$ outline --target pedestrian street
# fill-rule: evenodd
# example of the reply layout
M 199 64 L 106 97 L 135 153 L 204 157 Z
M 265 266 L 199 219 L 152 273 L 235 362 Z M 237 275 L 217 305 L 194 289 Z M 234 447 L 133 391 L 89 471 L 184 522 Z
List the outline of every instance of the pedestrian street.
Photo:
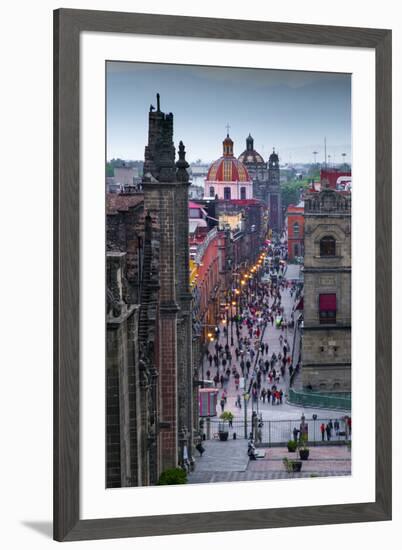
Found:
M 244 398 L 245 390 L 248 390 L 253 380 L 253 374 L 258 366 L 258 360 L 254 358 L 249 374 L 244 380 L 244 387 L 237 390 L 234 375 L 230 375 L 229 380 L 224 380 L 223 388 L 219 382 L 216 386 L 219 391 L 217 402 L 217 416 L 219 417 L 222 411 L 220 404 L 222 396 L 226 397 L 224 410 L 232 412 L 235 420 L 244 420 L 244 408 L 246 403 L 248 420 L 255 410 L 262 420 L 300 420 L 302 413 L 309 417 L 315 414 L 320 418 L 331 418 L 335 419 L 344 415 L 348 411 L 313 409 L 295 405 L 288 403 L 287 398 L 290 379 L 288 367 L 285 368 L 284 376 L 280 375 L 279 382 L 270 383 L 267 375 L 263 375 L 261 381 L 261 388 L 266 390 L 276 384 L 278 391 L 283 390 L 282 403 L 277 404 L 268 403 L 267 399 L 263 402 L 260 393 L 258 399 L 254 400 L 249 396 L 247 404 Z M 250 347 L 254 347 L 256 340 L 269 345 L 268 354 L 259 354 L 257 358 L 270 359 L 273 353 L 277 355 L 283 352 L 283 343 L 287 340 L 289 348 L 289 353 L 292 359 L 294 329 L 290 327 L 283 330 L 268 322 L 266 327 L 261 329 L 263 336 L 259 338 L 253 336 Z M 240 364 L 236 359 L 235 350 L 238 345 L 236 330 L 231 329 L 229 320 L 228 332 L 224 335 L 225 323 L 220 323 L 218 343 L 224 347 L 228 344 L 232 357 L 231 369 L 235 365 L 238 372 L 241 373 Z M 283 318 L 289 321 L 294 308 L 298 301 L 295 297 L 295 293 L 291 294 L 291 286 L 281 290 L 281 304 L 284 309 Z M 218 372 L 214 365 L 210 366 L 208 359 L 209 352 L 213 356 L 215 352 L 216 339 L 208 344 L 208 351 L 204 356 L 204 363 L 202 368 L 203 376 L 206 381 L 208 371 L 210 380 L 214 378 L 216 371 L 221 375 L 224 369 L 220 363 Z M 300 265 L 288 265 L 283 279 L 291 281 L 299 277 Z M 241 325 L 240 337 L 248 337 L 247 325 Z M 241 408 L 235 405 L 239 395 Z M 229 345 L 233 334 L 233 346 Z M 273 304 L 271 299 L 268 304 Z

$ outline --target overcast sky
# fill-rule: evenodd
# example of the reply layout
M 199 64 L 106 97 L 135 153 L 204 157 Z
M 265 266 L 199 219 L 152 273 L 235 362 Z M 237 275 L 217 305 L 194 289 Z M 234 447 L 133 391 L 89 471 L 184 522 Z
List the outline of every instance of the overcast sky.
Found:
M 226 124 L 230 125 L 229 133 L 234 142 L 234 153 L 237 157 L 245 148 L 245 140 L 249 133 L 253 136 L 255 149 L 266 159 L 274 147 L 278 151 L 281 163 L 292 162 L 310 162 L 314 160 L 313 151 L 317 151 L 317 161 L 324 161 L 324 137 L 327 137 L 327 154 L 331 155 L 331 162 L 342 162 L 341 152 L 347 153 L 346 161 L 351 162 L 351 77 L 346 74 L 210 67 L 133 63 L 111 62 L 107 64 L 107 159 L 120 158 L 128 160 L 143 160 L 147 140 L 149 107 L 151 103 L 156 106 L 156 92 L 161 94 L 161 111 L 174 113 L 174 140 L 176 147 L 181 139 L 186 146 L 188 162 L 200 159 L 205 162 L 211 162 L 222 155 L 222 141 L 226 135 Z

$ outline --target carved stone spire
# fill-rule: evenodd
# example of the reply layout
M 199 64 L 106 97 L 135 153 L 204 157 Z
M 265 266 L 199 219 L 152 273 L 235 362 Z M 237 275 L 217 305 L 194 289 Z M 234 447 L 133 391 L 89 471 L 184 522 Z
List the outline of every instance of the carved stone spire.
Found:
M 166 114 L 160 110 L 160 96 L 158 92 L 156 97 L 157 101 L 157 106 L 155 111 L 152 105 L 149 114 L 149 120 L 148 143 L 145 149 L 143 182 L 151 182 L 156 180 L 162 182 L 169 182 L 174 181 L 175 175 L 175 150 L 173 142 L 173 117 L 172 113 Z
M 189 182 L 189 175 L 186 168 L 190 167 L 185 158 L 186 153 L 185 151 L 185 147 L 182 141 L 180 141 L 178 151 L 179 160 L 176 163 L 176 169 L 177 167 L 176 175 L 177 181 L 182 182 Z

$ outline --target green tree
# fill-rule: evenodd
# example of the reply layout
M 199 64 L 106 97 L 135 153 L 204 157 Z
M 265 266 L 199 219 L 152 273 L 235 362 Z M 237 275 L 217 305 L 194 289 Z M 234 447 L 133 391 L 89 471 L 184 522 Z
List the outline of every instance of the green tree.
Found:
M 114 169 L 113 165 L 109 162 L 107 162 L 106 167 L 106 176 L 109 177 L 113 177 L 114 175 Z
M 281 189 L 282 207 L 286 208 L 291 204 L 297 205 L 299 203 L 301 191 L 308 188 L 309 184 L 305 179 L 301 181 L 294 181 L 286 183 L 281 185 Z

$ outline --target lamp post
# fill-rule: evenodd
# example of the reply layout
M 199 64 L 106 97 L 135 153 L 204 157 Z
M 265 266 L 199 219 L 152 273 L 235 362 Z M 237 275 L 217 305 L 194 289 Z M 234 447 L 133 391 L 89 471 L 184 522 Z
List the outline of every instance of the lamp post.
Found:
M 229 306 L 226 304 L 225 308 L 226 312 L 226 341 L 228 347 L 229 345 L 229 320 L 228 322 L 229 316 Z
M 248 439 L 247 420 L 247 406 L 249 398 L 249 394 L 245 391 L 243 394 L 244 404 L 244 436 L 246 440 Z
M 344 152 L 340 155 L 343 157 L 343 161 L 344 169 L 346 169 L 346 153 Z
M 231 304 L 232 308 L 231 306 L 231 344 L 232 348 L 234 344 L 233 333 L 233 325 L 234 319 L 233 310 L 233 306 L 237 305 L 236 304 L 236 301 L 232 301 Z

